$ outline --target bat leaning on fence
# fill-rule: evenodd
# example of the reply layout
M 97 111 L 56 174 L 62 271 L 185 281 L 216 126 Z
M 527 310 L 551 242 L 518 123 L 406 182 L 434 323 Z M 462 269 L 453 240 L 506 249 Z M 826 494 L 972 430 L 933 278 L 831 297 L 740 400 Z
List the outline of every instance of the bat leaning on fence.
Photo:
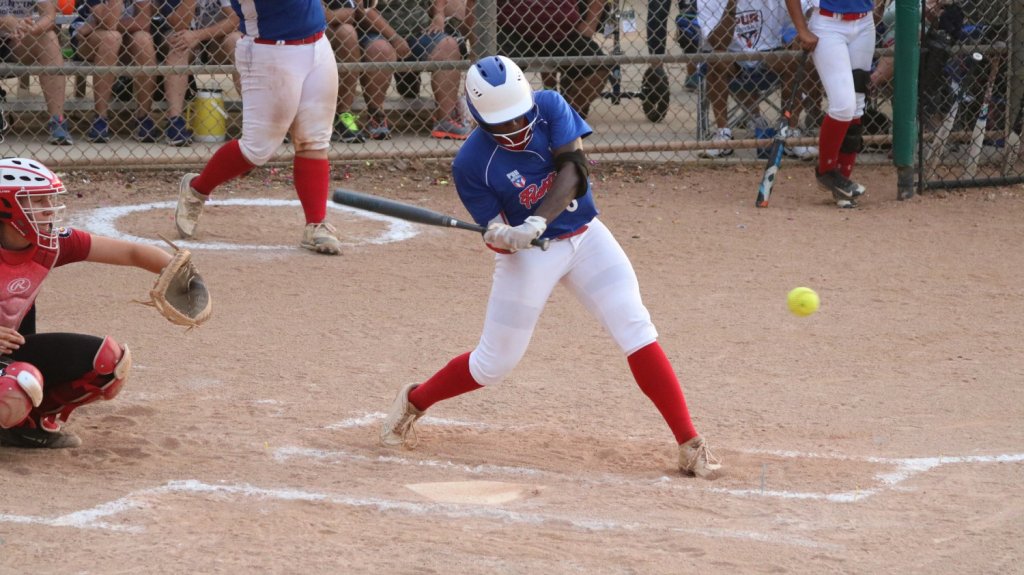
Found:
M 332 200 L 336 203 L 401 219 L 422 224 L 466 230 L 482 234 L 486 231 L 485 227 L 450 216 L 433 210 L 396 201 L 377 196 L 337 188 L 333 193 Z M 544 250 L 548 248 L 549 240 L 537 238 L 530 243 Z
M 802 84 L 809 52 L 803 52 L 798 60 L 798 68 L 796 74 L 796 79 L 789 98 L 778 124 L 768 156 L 768 161 L 758 188 L 755 206 L 761 208 L 767 207 L 780 168 L 786 141 L 785 135 L 798 97 L 802 97 Z
M 981 108 L 976 120 L 969 145 L 965 172 L 965 176 L 972 180 L 976 178 L 978 166 L 984 144 L 990 108 L 990 102 L 999 70 L 999 56 L 993 56 L 989 58 L 990 66 Z

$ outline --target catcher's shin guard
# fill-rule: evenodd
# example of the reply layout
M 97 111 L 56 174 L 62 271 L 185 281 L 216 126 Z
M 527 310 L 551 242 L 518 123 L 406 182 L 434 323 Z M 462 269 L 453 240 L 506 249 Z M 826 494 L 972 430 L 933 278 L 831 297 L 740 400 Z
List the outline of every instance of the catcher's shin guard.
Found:
M 37 368 L 29 363 L 17 361 L 9 364 L 0 373 L 0 428 L 7 429 L 14 427 L 22 423 L 30 414 L 34 406 L 40 405 L 43 395 L 43 377 Z
M 81 406 L 100 400 L 109 400 L 117 396 L 123 387 L 131 367 L 131 353 L 127 346 L 122 346 L 110 337 L 105 336 L 94 358 L 92 369 L 71 382 L 56 385 L 48 390 L 38 411 L 41 421 L 50 422 L 59 430 L 59 420 L 66 422 L 72 411 Z

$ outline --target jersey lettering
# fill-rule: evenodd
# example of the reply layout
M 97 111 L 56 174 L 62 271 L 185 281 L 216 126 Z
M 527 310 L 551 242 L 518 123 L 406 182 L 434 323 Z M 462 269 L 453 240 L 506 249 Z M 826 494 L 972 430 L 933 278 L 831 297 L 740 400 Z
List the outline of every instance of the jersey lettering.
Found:
M 752 10 L 736 13 L 736 30 L 735 34 L 737 39 L 741 40 L 747 49 L 753 49 L 757 44 L 762 32 L 763 20 L 760 10 Z
M 519 201 L 526 209 L 530 210 L 544 198 L 557 172 L 553 172 L 544 178 L 539 187 L 533 184 L 530 185 L 519 194 Z

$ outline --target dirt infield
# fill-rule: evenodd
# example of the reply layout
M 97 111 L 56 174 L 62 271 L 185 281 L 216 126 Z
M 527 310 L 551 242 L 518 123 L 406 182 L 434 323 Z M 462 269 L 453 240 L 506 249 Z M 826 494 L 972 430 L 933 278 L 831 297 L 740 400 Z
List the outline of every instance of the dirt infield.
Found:
M 726 467 L 714 482 L 678 477 L 670 432 L 635 384 L 612 341 L 565 290 L 556 289 L 523 362 L 503 384 L 436 405 L 422 422 L 417 450 L 386 450 L 376 444 L 376 427 L 400 384 L 427 378 L 454 356 L 474 347 L 481 328 L 493 257 L 472 233 L 391 222 L 332 207 L 330 218 L 345 239 L 343 257 L 318 256 L 297 248 L 302 222 L 286 170 L 262 170 L 218 190 L 191 245 L 214 297 L 215 314 L 207 325 L 187 334 L 131 300 L 143 299 L 153 278 L 138 270 L 79 264 L 54 271 L 39 301 L 39 329 L 110 335 L 132 346 L 136 366 L 121 397 L 77 410 L 69 425 L 85 442 L 79 449 L 47 452 L 0 449 L 0 573 L 910 573 L 1019 573 L 1024 559 L 1024 219 L 1024 187 L 935 194 L 898 203 L 890 168 L 866 168 L 859 176 L 870 192 L 858 210 L 838 211 L 813 186 L 808 165 L 787 164 L 769 209 L 752 207 L 759 167 L 646 168 L 597 164 L 594 175 L 598 207 L 637 268 L 642 292 L 688 397 L 696 423 Z M 156 233 L 173 234 L 172 210 L 179 173 L 144 175 L 67 173 L 72 224 L 97 232 L 156 240 Z M 466 217 L 442 168 L 418 166 L 335 167 L 335 184 Z M 800 284 L 820 293 L 822 310 L 804 319 L 787 312 L 784 295 Z

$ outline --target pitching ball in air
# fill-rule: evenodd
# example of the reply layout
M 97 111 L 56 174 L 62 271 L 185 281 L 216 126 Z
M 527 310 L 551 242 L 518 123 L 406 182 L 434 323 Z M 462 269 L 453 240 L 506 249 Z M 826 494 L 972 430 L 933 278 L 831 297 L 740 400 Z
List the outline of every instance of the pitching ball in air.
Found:
M 814 313 L 819 309 L 820 301 L 818 294 L 812 289 L 805 287 L 797 287 L 789 292 L 787 298 L 787 304 L 791 312 L 796 315 L 801 317 L 808 316 Z

